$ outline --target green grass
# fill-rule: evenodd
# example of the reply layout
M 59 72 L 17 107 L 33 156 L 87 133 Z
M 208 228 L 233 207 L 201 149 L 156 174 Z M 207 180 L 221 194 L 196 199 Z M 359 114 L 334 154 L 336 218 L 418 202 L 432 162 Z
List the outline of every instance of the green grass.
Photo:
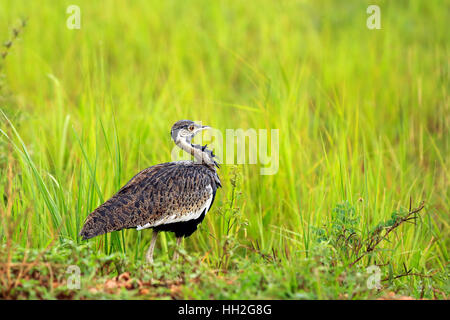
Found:
M 5 59 L 0 58 L 0 130 L 0 194 L 2 258 L 2 279 L 8 275 L 4 266 L 13 262 L 38 261 L 28 272 L 45 272 L 42 263 L 67 257 L 66 265 L 84 259 L 82 291 L 63 293 L 61 297 L 260 298 L 376 298 L 392 291 L 415 297 L 448 298 L 449 198 L 449 35 L 446 28 L 450 10 L 448 1 L 375 1 L 381 8 L 381 31 L 366 28 L 366 7 L 374 1 L 188 1 L 108 1 L 104 4 L 78 1 L 81 11 L 81 30 L 66 29 L 66 8 L 72 1 L 4 1 L 0 3 L 0 40 L 8 40 L 21 17 L 28 18 L 27 25 L 10 47 Z M 130 179 L 137 172 L 153 164 L 170 161 L 170 126 L 179 119 L 199 120 L 224 132 L 228 128 L 280 129 L 279 172 L 270 176 L 259 175 L 260 165 L 223 165 L 219 173 L 224 184 L 199 231 L 184 242 L 185 262 L 178 267 L 169 262 L 174 243 L 172 234 L 161 235 L 155 252 L 156 264 L 149 269 L 142 264 L 152 232 L 122 231 L 83 243 L 77 236 L 86 216 Z M 352 228 L 365 240 L 379 223 L 388 226 L 393 212 L 405 213 L 411 202 L 414 208 L 425 200 L 425 207 L 415 225 L 403 223 L 377 249 L 350 268 L 348 264 L 356 256 L 338 241 L 341 228 Z M 87 283 L 105 282 L 128 269 L 134 279 L 148 279 L 148 293 L 130 290 L 110 295 L 105 291 L 92 294 Z M 48 285 L 33 278 L 13 297 L 60 297 Z M 366 265 L 381 264 L 383 287 L 380 291 L 366 289 Z M 127 268 L 107 268 L 103 275 L 97 273 L 109 258 Z M 417 274 L 392 279 L 406 268 Z M 336 212 L 357 217 L 356 221 L 336 217 Z M 67 278 L 63 267 L 55 277 Z M 2 280 L 0 291 L 5 295 L 7 284 Z M 167 289 L 177 280 L 176 293 Z M 44 256 L 30 261 L 37 251 Z M 106 261 L 94 258 L 104 254 Z

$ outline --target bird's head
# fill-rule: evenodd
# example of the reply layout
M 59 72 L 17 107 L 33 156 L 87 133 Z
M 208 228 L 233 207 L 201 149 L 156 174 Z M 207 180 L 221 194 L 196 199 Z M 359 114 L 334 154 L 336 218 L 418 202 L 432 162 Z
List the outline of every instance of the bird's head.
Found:
M 190 144 L 194 136 L 202 130 L 210 128 L 209 126 L 203 126 L 196 123 L 190 120 L 179 120 L 172 126 L 171 133 L 172 138 L 177 145 L 183 140 Z
M 207 145 L 203 146 L 195 144 L 190 143 L 195 135 L 203 130 L 211 128 L 208 126 L 204 126 L 196 123 L 190 120 L 179 120 L 172 126 L 171 133 L 172 138 L 177 145 L 181 148 L 195 157 L 198 162 L 205 163 L 213 167 L 219 167 L 218 163 L 214 159 L 215 155 L 211 150 L 207 149 Z

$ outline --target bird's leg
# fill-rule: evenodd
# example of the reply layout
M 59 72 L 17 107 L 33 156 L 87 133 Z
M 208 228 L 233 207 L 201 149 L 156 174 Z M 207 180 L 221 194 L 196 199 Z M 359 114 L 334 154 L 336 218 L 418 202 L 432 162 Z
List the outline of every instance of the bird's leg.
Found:
M 156 241 L 158 233 L 158 231 L 154 230 L 153 229 L 153 233 L 151 242 L 148 250 L 146 255 L 146 259 L 148 263 L 153 263 L 153 254 Z
M 182 239 L 182 237 L 177 237 L 176 240 L 176 248 L 174 254 L 173 259 L 175 262 L 178 258 L 178 249 L 181 243 Z

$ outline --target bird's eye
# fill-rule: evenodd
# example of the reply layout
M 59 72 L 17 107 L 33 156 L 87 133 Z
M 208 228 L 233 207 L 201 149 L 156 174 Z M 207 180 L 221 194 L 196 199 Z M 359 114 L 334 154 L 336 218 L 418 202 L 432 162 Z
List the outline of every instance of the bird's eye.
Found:
M 190 130 L 188 131 L 193 131 L 194 130 L 194 126 L 192 125 L 191 126 L 190 125 L 188 129 Z

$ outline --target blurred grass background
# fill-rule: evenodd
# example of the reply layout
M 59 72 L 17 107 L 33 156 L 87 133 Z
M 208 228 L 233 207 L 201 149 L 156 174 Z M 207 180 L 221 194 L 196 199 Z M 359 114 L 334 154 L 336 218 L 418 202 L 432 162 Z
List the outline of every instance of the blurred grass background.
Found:
M 10 218 L 15 226 L 11 241 L 22 246 L 44 248 L 57 236 L 78 240 L 77 235 L 87 214 L 114 193 L 137 172 L 153 164 L 170 161 L 170 126 L 179 119 L 199 120 L 224 132 L 228 128 L 280 129 L 279 173 L 269 176 L 259 175 L 259 165 L 223 166 L 219 173 L 224 185 L 200 230 L 184 243 L 189 251 L 219 256 L 227 227 L 226 209 L 235 207 L 243 223 L 235 225 L 233 231 L 241 243 L 257 243 L 262 252 L 280 251 L 307 257 L 313 236 L 311 229 L 330 224 L 332 208 L 348 199 L 361 218 L 358 228 L 364 232 L 402 206 L 426 201 L 426 213 L 418 225 L 402 227 L 392 240 L 391 260 L 422 270 L 433 268 L 444 270 L 448 262 L 449 198 L 449 34 L 447 30 L 450 8 L 448 1 L 155 1 L 105 1 L 101 3 L 85 1 L 25 1 L 1 1 L 0 8 L 0 39 L 8 39 L 20 16 L 28 18 L 27 25 L 2 64 L 6 89 L 0 107 L 11 122 L 2 116 L 1 128 L 8 137 L 0 140 L 0 193 L 15 195 Z M 123 251 L 135 259 L 142 259 L 152 232 L 131 230 L 96 239 L 99 250 Z M 81 30 L 69 30 L 66 26 L 66 7 L 73 3 L 81 8 Z M 372 3 L 381 7 L 381 30 L 368 30 L 366 9 Z M 165 235 L 157 246 L 156 257 L 167 254 L 169 235 Z M 8 182 L 8 166 L 12 167 L 12 186 Z M 4 240 L 7 227 L 3 223 L 0 235 Z M 230 204 L 232 192 L 238 192 L 235 203 Z M 233 188 L 230 179 L 239 181 L 238 189 Z M 0 204 L 6 211 L 7 196 Z

